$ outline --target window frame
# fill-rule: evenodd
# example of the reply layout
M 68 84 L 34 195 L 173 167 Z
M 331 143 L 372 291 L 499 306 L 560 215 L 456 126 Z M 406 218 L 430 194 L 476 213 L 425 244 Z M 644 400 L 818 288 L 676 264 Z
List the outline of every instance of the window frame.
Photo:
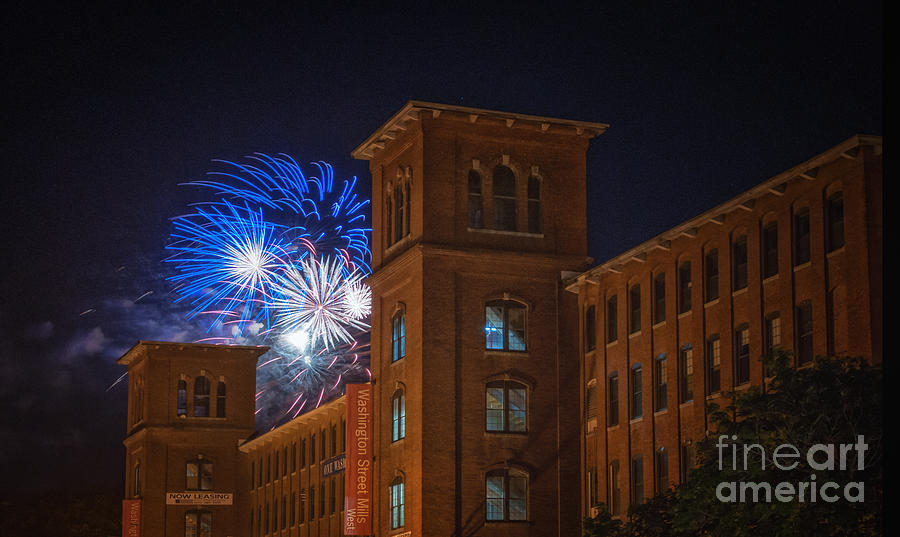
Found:
M 486 301 L 484 308 L 484 320 L 483 324 L 485 341 L 484 347 L 486 351 L 497 352 L 527 353 L 529 348 L 528 341 L 528 306 L 524 302 L 508 298 Z M 489 308 L 500 308 L 502 312 L 501 325 L 499 329 L 501 340 L 501 347 L 490 347 L 492 339 L 488 333 L 498 329 L 489 323 Z M 514 310 L 521 311 L 521 340 L 523 349 L 511 348 L 510 343 L 511 339 L 510 335 L 515 332 L 515 328 L 511 327 L 510 314 Z
M 761 243 L 762 251 L 761 261 L 762 265 L 762 276 L 764 280 L 778 275 L 779 271 L 778 246 L 778 223 L 775 219 L 764 225 L 762 229 L 762 239 Z
M 405 419 L 406 415 L 405 408 L 405 393 L 402 388 L 398 388 L 393 394 L 391 398 L 391 442 L 397 442 L 405 437 Z
M 405 485 L 402 476 L 397 476 L 389 485 L 389 495 L 390 529 L 393 530 L 405 527 Z
M 643 375 L 642 367 L 640 363 L 636 363 L 631 366 L 629 374 L 629 400 L 630 420 L 642 419 L 643 415 L 642 411 L 643 407 L 642 403 L 643 393 L 642 381 Z
M 514 468 L 504 468 L 487 471 L 485 475 L 485 520 L 489 523 L 506 523 L 529 522 L 529 497 L 530 479 L 527 472 Z M 492 479 L 498 479 L 502 486 L 501 497 L 491 496 L 492 490 L 490 483 Z M 512 482 L 514 479 L 521 482 L 523 493 L 521 497 L 512 497 L 513 486 Z M 522 517 L 513 518 L 511 505 L 514 501 L 521 506 Z M 491 505 L 492 499 L 496 507 L 498 499 L 502 517 L 491 517 L 492 510 Z M 492 489 L 497 491 L 497 486 Z
M 717 248 L 713 248 L 705 252 L 704 257 L 704 303 L 709 303 L 719 299 L 719 260 Z
M 732 292 L 739 291 L 748 287 L 749 280 L 748 275 L 748 240 L 746 235 L 740 235 L 732 242 Z
M 529 430 L 529 388 L 525 383 L 511 379 L 500 379 L 485 383 L 485 432 L 490 433 L 513 434 L 527 434 Z M 521 391 L 523 399 L 522 409 L 512 410 L 510 392 L 513 390 Z M 514 414 L 521 414 L 522 429 L 512 429 L 512 418 Z M 500 428 L 491 428 L 491 416 L 496 414 L 499 410 L 500 422 Z M 501 389 L 502 399 L 498 399 L 489 392 L 493 390 Z M 492 409 L 489 402 L 491 397 L 501 405 Z
M 742 385 L 750 382 L 751 375 L 750 352 L 751 354 L 750 333 L 749 324 L 743 323 L 735 328 L 734 335 L 734 385 Z
M 655 359 L 653 363 L 654 369 L 653 373 L 654 381 L 654 411 L 659 412 L 667 409 L 667 398 L 668 392 L 667 388 L 668 384 L 667 379 L 667 360 L 666 353 L 661 353 Z
M 406 341 L 405 318 L 405 310 L 399 308 L 391 318 L 391 363 L 394 363 L 406 357 Z

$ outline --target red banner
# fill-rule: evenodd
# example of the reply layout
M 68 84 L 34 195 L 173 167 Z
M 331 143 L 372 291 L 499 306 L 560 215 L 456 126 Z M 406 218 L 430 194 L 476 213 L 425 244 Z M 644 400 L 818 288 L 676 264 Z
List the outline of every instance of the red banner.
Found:
M 140 537 L 141 503 L 141 499 L 125 499 L 122 503 L 122 537 Z
M 372 535 L 372 509 L 373 487 L 372 451 L 373 434 L 372 419 L 373 413 L 372 384 L 346 384 L 347 414 L 345 488 L 345 510 L 344 535 Z

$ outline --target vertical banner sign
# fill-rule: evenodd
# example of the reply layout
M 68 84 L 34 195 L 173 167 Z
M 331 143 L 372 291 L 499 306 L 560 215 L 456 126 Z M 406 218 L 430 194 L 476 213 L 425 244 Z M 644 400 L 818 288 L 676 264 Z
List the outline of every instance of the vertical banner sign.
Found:
M 345 504 L 344 535 L 372 535 L 372 506 L 373 484 L 372 457 L 372 421 L 373 405 L 371 384 L 346 384 L 347 407 L 346 436 Z
M 141 503 L 141 499 L 124 499 L 122 505 L 122 537 L 140 537 Z

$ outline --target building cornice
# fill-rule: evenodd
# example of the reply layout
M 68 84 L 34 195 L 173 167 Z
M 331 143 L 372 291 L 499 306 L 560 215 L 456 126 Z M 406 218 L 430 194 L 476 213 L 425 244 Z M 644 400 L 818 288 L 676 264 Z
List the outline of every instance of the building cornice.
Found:
M 224 345 L 175 342 L 148 341 L 140 340 L 116 361 L 121 365 L 128 365 L 142 357 L 146 356 L 150 351 L 159 350 L 165 348 L 170 350 L 181 351 L 187 350 L 212 351 L 240 354 L 245 354 L 249 357 L 257 358 L 268 351 L 270 347 L 262 346 Z
M 268 443 L 279 439 L 285 436 L 295 435 L 303 427 L 311 423 L 317 422 L 335 414 L 345 412 L 346 400 L 346 394 L 323 404 L 319 407 L 304 413 L 289 421 L 269 431 L 247 441 L 239 446 L 240 451 L 246 453 L 265 446 Z

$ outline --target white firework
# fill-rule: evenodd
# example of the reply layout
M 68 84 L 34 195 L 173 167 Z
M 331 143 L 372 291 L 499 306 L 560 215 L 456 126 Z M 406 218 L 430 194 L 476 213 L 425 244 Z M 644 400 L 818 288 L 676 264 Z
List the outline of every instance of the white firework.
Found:
M 367 318 L 371 312 L 371 289 L 362 281 L 363 275 L 355 271 L 348 280 L 344 283 L 343 296 L 343 306 L 346 314 L 350 319 L 361 320 Z

